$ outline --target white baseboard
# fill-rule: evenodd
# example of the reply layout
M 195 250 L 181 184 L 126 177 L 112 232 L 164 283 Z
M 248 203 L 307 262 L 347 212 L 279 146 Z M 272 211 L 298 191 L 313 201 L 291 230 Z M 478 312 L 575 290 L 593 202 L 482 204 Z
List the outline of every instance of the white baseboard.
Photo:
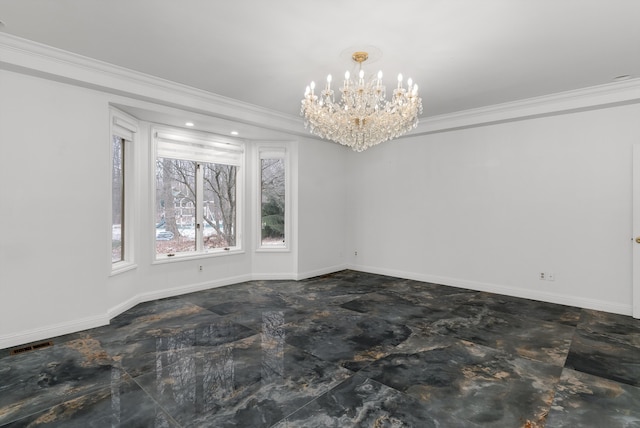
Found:
M 109 324 L 109 317 L 106 315 L 100 315 L 98 316 L 88 317 L 44 327 L 0 336 L 0 349 L 10 348 L 37 341 L 43 340 L 105 325 Z
M 223 286 L 235 284 L 251 280 L 251 275 L 247 274 L 212 281 L 208 281 L 192 284 L 185 286 L 177 287 L 139 294 L 116 306 L 108 310 L 108 317 L 111 319 L 140 303 L 171 297 Z
M 296 280 L 296 274 L 288 272 L 290 273 L 255 273 L 251 275 L 251 279 L 256 281 L 271 280 Z
M 348 269 L 370 273 L 390 276 L 407 279 L 481 291 L 528 299 L 589 309 L 624 315 L 632 315 L 632 305 L 621 304 L 617 303 L 557 293 L 552 293 L 529 289 L 525 289 L 497 284 L 472 281 L 456 278 L 445 277 L 433 275 L 367 266 L 357 265 L 348 265 Z
M 214 281 L 209 281 L 178 287 L 151 292 L 138 294 L 116 306 L 108 310 L 108 319 L 111 319 L 141 303 L 154 300 L 182 295 L 203 290 L 236 284 L 247 281 L 254 280 L 299 280 L 299 276 L 294 273 L 255 273 L 232 277 Z M 344 265 L 307 273 L 304 277 L 305 278 L 321 275 L 334 272 L 345 269 Z
M 36 329 L 24 331 L 2 336 L 0 336 L 0 349 L 9 348 L 36 341 L 81 331 L 109 324 L 110 320 L 140 303 L 189 293 L 243 282 L 253 279 L 250 274 L 222 279 L 215 281 L 210 281 L 193 284 L 185 286 L 138 294 L 123 302 L 107 310 L 106 314 L 81 319 Z
M 300 273 L 300 272 L 295 275 L 295 280 L 301 280 L 314 277 L 328 274 L 336 272 L 343 270 L 348 269 L 348 264 L 341 264 L 317 270 L 304 272 Z
M 110 320 L 141 303 L 154 300 L 235 284 L 251 280 L 297 280 L 330 273 L 345 269 L 345 266 L 341 265 L 324 269 L 307 272 L 303 274 L 289 273 L 261 273 L 241 275 L 217 280 L 198 283 L 155 291 L 137 294 L 113 307 L 109 308 L 105 314 L 85 318 L 35 329 L 18 332 L 0 336 L 0 349 L 9 348 L 32 342 L 68 334 L 109 324 Z
M 85 318 L 26 331 L 0 336 L 0 349 L 9 348 L 36 341 L 64 335 L 109 324 L 111 319 L 140 303 L 243 282 L 251 280 L 301 280 L 317 276 L 324 275 L 347 269 L 414 280 L 506 295 L 577 307 L 597 310 L 624 315 L 632 315 L 632 306 L 618 303 L 528 289 L 524 289 L 502 285 L 412 272 L 358 265 L 341 264 L 321 269 L 299 273 L 283 273 L 275 274 L 269 273 L 240 275 L 215 281 L 209 281 L 173 288 L 139 294 L 109 309 L 106 314 Z

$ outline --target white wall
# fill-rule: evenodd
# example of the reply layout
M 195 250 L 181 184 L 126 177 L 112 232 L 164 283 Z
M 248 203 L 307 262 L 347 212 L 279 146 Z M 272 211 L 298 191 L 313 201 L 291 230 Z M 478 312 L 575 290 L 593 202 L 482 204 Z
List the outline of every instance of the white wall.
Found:
M 153 237 L 151 192 L 149 124 L 141 121 L 137 140 L 135 172 L 137 187 L 135 226 L 135 268 L 110 277 L 110 152 L 109 103 L 139 104 L 139 100 L 0 69 L 0 120 L 1 162 L 0 171 L 1 194 L 0 224 L 5 225 L 0 242 L 0 349 L 105 324 L 112 317 L 142 301 L 258 278 L 298 278 L 298 228 L 294 217 L 292 251 L 284 253 L 255 253 L 254 233 L 258 233 L 253 214 L 255 175 L 252 171 L 253 142 L 246 143 L 248 153 L 244 218 L 245 234 L 243 254 L 161 263 L 153 263 Z M 309 206 L 301 211 L 309 220 L 300 225 L 300 247 L 315 247 L 315 255 L 325 250 L 324 242 L 314 242 L 327 235 L 316 231 L 316 218 L 322 214 L 322 220 L 332 228 L 331 245 L 343 238 L 344 189 L 342 183 L 344 162 L 336 145 L 310 139 L 301 154 L 303 203 Z M 316 270 L 328 271 L 341 264 L 342 252 L 302 261 L 305 272 Z M 298 169 L 296 144 L 290 135 L 293 210 L 296 211 L 298 188 L 297 177 Z M 333 159 L 331 166 L 334 175 L 330 180 L 318 179 L 325 169 L 325 159 Z M 316 205 L 322 206 L 315 193 L 337 208 L 333 211 L 316 212 Z
M 350 260 L 354 268 L 447 284 L 629 314 L 631 310 L 631 208 L 632 144 L 640 142 L 640 105 L 631 105 L 506 123 L 414 137 L 386 143 L 350 158 L 349 196 L 351 215 Z M 539 272 L 554 272 L 556 281 L 538 280 Z
M 253 252 L 252 236 L 245 236 L 245 254 L 159 264 L 153 264 L 149 172 L 150 146 L 145 124 L 141 125 L 138 152 L 139 193 L 136 222 L 136 269 L 110 277 L 109 226 L 109 104 L 151 103 L 137 92 L 151 86 L 158 102 L 188 109 L 192 100 L 199 113 L 234 112 L 244 124 L 265 121 L 282 131 L 296 127 L 295 121 L 250 109 L 244 114 L 241 106 L 188 90 L 175 97 L 178 87 L 153 86 L 151 77 L 123 76 L 97 71 L 89 77 L 114 84 L 112 90 L 96 90 L 0 69 L 0 184 L 0 224 L 5 225 L 0 243 L 0 349 L 98 325 L 139 302 L 253 278 L 303 278 L 349 267 L 369 271 L 623 313 L 631 313 L 631 146 L 640 140 L 639 104 L 531 119 L 412 137 L 389 142 L 359 154 L 341 146 L 291 134 L 294 211 L 292 252 L 264 255 Z M 245 230 L 248 235 L 257 233 L 251 214 L 252 190 L 246 194 Z M 57 207 L 60 194 L 75 205 L 72 212 Z M 44 67 L 40 57 L 24 56 L 25 66 Z M 538 272 L 554 272 L 556 281 L 538 281 Z M 59 72 L 80 79 L 75 73 L 83 67 Z M 131 99 L 110 92 L 131 93 Z
M 87 90 L 0 70 L 0 134 L 2 163 L 0 167 L 1 201 L 0 217 L 3 228 L 0 244 L 0 281 L 2 292 L 0 307 L 0 338 L 13 339 L 12 335 L 31 330 L 37 336 L 39 330 L 51 325 L 95 324 L 104 322 L 107 272 L 106 268 L 105 224 L 109 224 L 109 202 L 105 192 L 109 185 L 109 128 L 107 99 L 101 94 Z
M 304 278 L 343 269 L 345 265 L 345 239 L 348 231 L 347 227 L 350 213 L 346 211 L 347 185 L 346 175 L 348 154 L 350 150 L 337 144 L 310 139 L 302 139 L 299 145 L 298 164 L 298 232 L 299 240 L 298 263 L 298 276 Z

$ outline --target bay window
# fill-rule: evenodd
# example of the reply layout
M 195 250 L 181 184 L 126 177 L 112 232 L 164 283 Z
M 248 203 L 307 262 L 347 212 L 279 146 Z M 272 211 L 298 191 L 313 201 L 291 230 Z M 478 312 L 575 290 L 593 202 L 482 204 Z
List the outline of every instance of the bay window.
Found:
M 244 144 L 209 134 L 158 128 L 153 131 L 156 148 L 155 167 L 155 250 L 157 259 L 204 254 L 219 254 L 241 250 L 241 220 L 242 168 L 244 157 Z
M 138 128 L 136 119 L 115 108 L 110 108 L 110 134 L 111 184 L 110 188 L 111 200 L 111 275 L 135 268 L 134 251 L 134 223 L 136 182 L 134 169 L 135 139 Z
M 288 158 L 286 148 L 278 145 L 258 146 L 259 180 L 258 186 L 259 192 L 259 227 L 260 233 L 258 245 L 258 250 L 288 250 L 288 233 L 289 223 L 288 219 L 290 214 L 288 188 Z

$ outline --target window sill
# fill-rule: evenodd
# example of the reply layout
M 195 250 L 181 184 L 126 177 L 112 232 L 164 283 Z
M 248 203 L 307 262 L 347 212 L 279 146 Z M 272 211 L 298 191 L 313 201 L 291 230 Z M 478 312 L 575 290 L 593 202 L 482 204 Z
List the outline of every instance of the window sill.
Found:
M 133 270 L 137 268 L 137 264 L 132 262 L 122 261 L 124 262 L 120 262 L 113 264 L 112 263 L 112 267 L 111 272 L 109 276 L 115 276 L 131 270 Z
M 291 249 L 286 247 L 260 247 L 255 250 L 256 253 L 287 253 L 291 252 Z
M 246 252 L 242 249 L 235 249 L 226 251 L 222 250 L 206 252 L 192 253 L 177 254 L 173 256 L 161 255 L 163 256 L 156 256 L 156 258 L 151 264 L 162 264 L 180 261 L 196 260 L 200 259 L 204 259 L 214 257 L 222 257 L 232 255 L 236 255 L 243 254 Z

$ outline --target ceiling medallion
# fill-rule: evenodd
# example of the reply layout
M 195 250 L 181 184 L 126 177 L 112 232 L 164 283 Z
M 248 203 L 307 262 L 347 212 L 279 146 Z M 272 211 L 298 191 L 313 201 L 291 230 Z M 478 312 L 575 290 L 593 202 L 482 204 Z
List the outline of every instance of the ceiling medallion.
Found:
M 357 152 L 362 152 L 373 145 L 401 136 L 418 125 L 418 115 L 422 113 L 422 102 L 418 94 L 418 86 L 409 79 L 404 89 L 402 74 L 398 74 L 398 84 L 390 101 L 386 99 L 385 87 L 382 83 L 382 71 L 378 72 L 377 77 L 366 80 L 361 64 L 368 59 L 368 52 L 353 52 L 352 59 L 359 64 L 358 80 L 351 80 L 349 70 L 345 74 L 345 79 L 340 90 L 342 94 L 340 102 L 336 103 L 331 85 L 332 77 L 328 74 L 326 87 L 319 96 L 315 94 L 315 82 L 307 86 L 301 108 L 301 114 L 305 120 L 305 127 L 312 133 L 321 137 L 350 147 Z

